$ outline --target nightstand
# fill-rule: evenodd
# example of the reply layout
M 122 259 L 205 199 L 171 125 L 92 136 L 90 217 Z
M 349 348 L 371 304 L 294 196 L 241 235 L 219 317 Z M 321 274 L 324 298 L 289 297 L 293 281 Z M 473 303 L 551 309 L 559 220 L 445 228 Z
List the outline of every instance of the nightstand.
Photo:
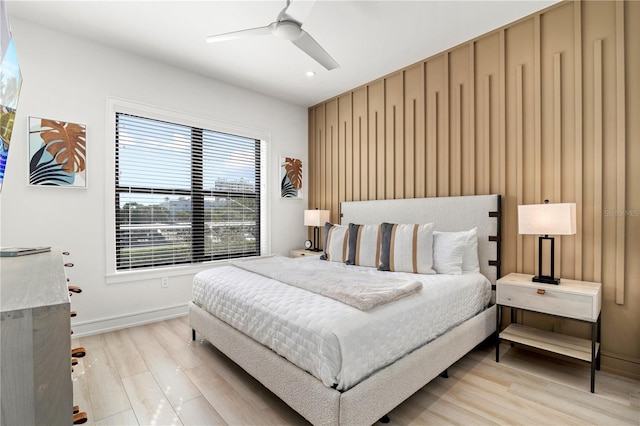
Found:
M 316 252 L 304 249 L 298 249 L 294 250 L 290 250 L 290 258 L 307 257 L 320 256 L 324 253 L 321 251 Z
M 499 353 L 500 339 L 582 360 L 591 363 L 591 392 L 594 393 L 595 381 L 595 370 L 600 368 L 601 310 L 602 286 L 598 283 L 562 279 L 558 285 L 531 282 L 532 275 L 512 273 L 498 280 L 496 292 L 497 316 L 497 329 L 499 333 L 496 339 L 496 362 L 499 362 Z M 591 340 L 584 339 L 522 325 L 515 323 L 515 313 L 517 309 L 524 310 L 591 323 L 592 327 Z M 511 321 L 501 332 L 501 306 L 511 308 Z

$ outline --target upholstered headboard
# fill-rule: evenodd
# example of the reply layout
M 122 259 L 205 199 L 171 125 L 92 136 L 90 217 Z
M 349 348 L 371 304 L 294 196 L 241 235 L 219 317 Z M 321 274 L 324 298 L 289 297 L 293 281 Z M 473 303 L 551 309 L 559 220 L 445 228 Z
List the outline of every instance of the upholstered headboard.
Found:
M 500 277 L 500 233 L 501 200 L 500 195 L 482 195 L 476 196 L 442 197 L 389 200 L 341 202 L 341 224 L 355 223 L 360 224 L 375 224 L 384 222 L 409 224 L 414 223 L 419 224 L 434 223 L 436 231 L 464 231 L 477 227 L 478 243 L 478 250 L 480 265 L 480 271 L 495 285 L 496 280 Z

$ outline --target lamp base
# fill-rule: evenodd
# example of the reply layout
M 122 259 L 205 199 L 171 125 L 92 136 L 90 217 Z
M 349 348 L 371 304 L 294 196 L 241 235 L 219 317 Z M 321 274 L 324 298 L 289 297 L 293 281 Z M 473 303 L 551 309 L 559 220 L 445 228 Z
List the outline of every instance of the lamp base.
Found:
M 533 282 L 545 283 L 548 284 L 559 285 L 560 281 L 560 279 L 558 278 L 554 278 L 550 276 L 545 276 L 541 275 L 539 276 L 534 276 L 532 279 Z
M 309 251 L 314 252 L 321 252 L 322 250 L 322 249 L 315 247 L 317 248 L 313 248 L 307 250 Z

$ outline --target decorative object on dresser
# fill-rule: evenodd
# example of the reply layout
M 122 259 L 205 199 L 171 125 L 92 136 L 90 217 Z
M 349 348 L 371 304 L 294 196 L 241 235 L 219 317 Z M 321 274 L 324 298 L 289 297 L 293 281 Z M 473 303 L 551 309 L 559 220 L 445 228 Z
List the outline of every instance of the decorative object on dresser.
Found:
M 319 228 L 324 226 L 326 222 L 328 222 L 330 218 L 330 212 L 327 210 L 320 210 L 316 208 L 315 210 L 304 210 L 304 226 L 314 226 L 314 238 L 313 247 L 312 251 L 318 252 L 321 250 L 318 248 L 319 232 Z
M 531 282 L 532 275 L 512 273 L 497 280 L 496 303 L 498 305 L 497 326 L 499 333 L 496 339 L 496 362 L 499 362 L 500 350 L 500 339 L 585 361 L 591 363 L 591 392 L 594 393 L 595 385 L 595 370 L 600 368 L 601 312 L 602 284 L 598 283 L 565 279 L 558 285 Z M 591 323 L 591 340 L 584 339 L 555 332 L 542 330 L 516 323 L 515 310 L 518 309 Z M 501 307 L 511 307 L 511 320 L 504 330 L 500 331 L 501 321 Z
M 41 424 L 70 425 L 72 421 L 73 393 L 70 353 L 71 346 L 70 331 L 70 302 L 62 256 L 58 249 L 47 252 L 25 256 L 0 258 L 0 283 L 1 329 L 0 336 L 1 423 L 9 425 L 22 424 L 36 425 Z
M 518 206 L 518 234 L 539 235 L 538 244 L 538 274 L 531 279 L 536 282 L 559 285 L 560 279 L 556 278 L 554 269 L 555 263 L 554 242 L 554 238 L 548 235 L 572 235 L 576 233 L 576 203 L 560 203 L 550 204 L 547 199 L 543 204 L 522 205 Z M 543 241 L 547 239 L 550 243 L 550 271 L 548 275 L 543 275 Z
M 33 254 L 41 253 L 50 251 L 50 247 L 40 246 L 42 247 L 14 247 L 0 248 L 0 257 L 10 257 L 23 256 Z

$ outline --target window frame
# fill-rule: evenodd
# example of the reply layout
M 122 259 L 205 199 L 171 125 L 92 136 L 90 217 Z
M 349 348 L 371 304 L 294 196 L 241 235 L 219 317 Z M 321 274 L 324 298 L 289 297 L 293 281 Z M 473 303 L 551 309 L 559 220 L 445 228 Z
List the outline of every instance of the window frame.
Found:
M 269 221 L 269 197 L 267 192 L 269 177 L 268 172 L 270 133 L 265 130 L 211 119 L 204 117 L 116 98 L 108 97 L 106 140 L 110 142 L 104 145 L 107 147 L 105 190 L 106 199 L 107 217 L 105 229 L 106 233 L 106 278 L 107 284 L 118 283 L 169 276 L 190 275 L 218 264 L 228 264 L 228 259 L 205 261 L 197 263 L 190 263 L 121 270 L 117 270 L 116 262 L 116 175 L 115 171 L 116 163 L 116 113 L 127 114 L 203 129 L 255 139 L 260 141 L 260 216 L 258 225 L 260 232 L 260 255 L 270 252 L 271 243 Z

